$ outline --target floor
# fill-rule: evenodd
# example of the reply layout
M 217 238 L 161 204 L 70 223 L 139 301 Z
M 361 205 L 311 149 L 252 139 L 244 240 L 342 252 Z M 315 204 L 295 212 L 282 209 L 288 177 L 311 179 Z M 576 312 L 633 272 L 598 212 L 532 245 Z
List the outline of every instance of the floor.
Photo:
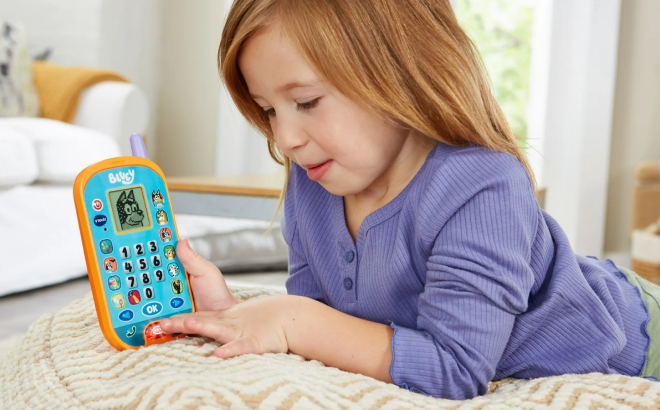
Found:
M 83 296 L 91 290 L 87 276 L 60 284 L 21 293 L 0 297 L 0 340 L 25 333 L 31 324 L 44 314 L 49 313 L 54 313 L 72 301 Z M 252 283 L 268 285 L 283 285 L 288 275 L 286 271 L 274 271 L 270 272 L 242 273 L 225 274 L 225 278 L 228 284 L 246 283 Z

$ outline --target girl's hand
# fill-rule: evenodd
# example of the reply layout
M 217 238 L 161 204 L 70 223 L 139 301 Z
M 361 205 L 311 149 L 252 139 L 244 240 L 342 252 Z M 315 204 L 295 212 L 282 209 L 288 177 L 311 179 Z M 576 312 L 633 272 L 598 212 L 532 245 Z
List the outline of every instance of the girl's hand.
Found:
M 200 256 L 192 250 L 187 239 L 180 239 L 176 248 L 176 252 L 184 268 L 189 274 L 190 283 L 193 292 L 196 309 L 200 311 L 209 311 L 226 309 L 241 302 L 231 294 L 219 269 L 214 265 Z
M 180 333 L 195 334 L 215 339 L 223 345 L 215 349 L 214 354 L 222 358 L 228 358 L 244 354 L 287 353 L 289 349 L 285 332 L 285 327 L 290 315 L 291 296 L 284 295 L 267 297 L 246 301 L 221 311 L 201 311 L 190 314 L 184 314 L 161 320 L 160 327 L 166 333 Z

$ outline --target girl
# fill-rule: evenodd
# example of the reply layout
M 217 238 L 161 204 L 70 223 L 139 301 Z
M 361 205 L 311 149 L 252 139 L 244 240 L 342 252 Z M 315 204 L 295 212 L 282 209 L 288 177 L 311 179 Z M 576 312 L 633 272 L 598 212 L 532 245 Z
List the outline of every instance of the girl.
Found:
M 169 333 L 182 332 L 205 335 L 223 344 L 214 351 L 222 359 L 248 353 L 290 352 L 351 372 L 360 373 L 423 394 L 460 400 L 486 393 L 488 381 L 509 376 L 524 378 L 573 373 L 597 372 L 647 376 L 660 375 L 658 346 L 650 344 L 649 334 L 660 318 L 655 296 L 660 289 L 609 262 L 574 255 L 560 226 L 535 202 L 533 174 L 488 86 L 473 45 L 457 23 L 448 0 L 234 0 L 223 34 L 218 57 L 224 81 L 242 114 L 266 136 L 272 157 L 286 166 L 283 234 L 289 246 L 288 294 L 240 303 L 230 294 L 219 270 L 192 251 L 184 239 L 176 250 L 190 276 L 199 313 L 162 320 L 162 329 Z

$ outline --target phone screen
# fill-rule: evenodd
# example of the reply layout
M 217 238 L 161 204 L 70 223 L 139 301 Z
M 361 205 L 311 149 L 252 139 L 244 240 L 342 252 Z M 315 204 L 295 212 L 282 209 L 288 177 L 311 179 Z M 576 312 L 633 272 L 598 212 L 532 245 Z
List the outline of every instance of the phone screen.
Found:
M 132 187 L 108 192 L 109 201 L 116 231 L 120 233 L 142 229 L 147 229 L 151 227 L 151 223 L 146 204 L 144 190 L 139 186 Z

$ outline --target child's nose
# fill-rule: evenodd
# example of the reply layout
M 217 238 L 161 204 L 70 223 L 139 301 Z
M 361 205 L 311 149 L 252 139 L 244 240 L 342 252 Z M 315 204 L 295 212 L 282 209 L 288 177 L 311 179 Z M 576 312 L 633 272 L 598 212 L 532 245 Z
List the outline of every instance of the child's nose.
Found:
M 276 118 L 276 124 L 273 130 L 276 143 L 283 151 L 292 151 L 301 146 L 305 145 L 308 140 L 308 137 L 306 133 L 294 119 L 288 119 L 283 115 Z

